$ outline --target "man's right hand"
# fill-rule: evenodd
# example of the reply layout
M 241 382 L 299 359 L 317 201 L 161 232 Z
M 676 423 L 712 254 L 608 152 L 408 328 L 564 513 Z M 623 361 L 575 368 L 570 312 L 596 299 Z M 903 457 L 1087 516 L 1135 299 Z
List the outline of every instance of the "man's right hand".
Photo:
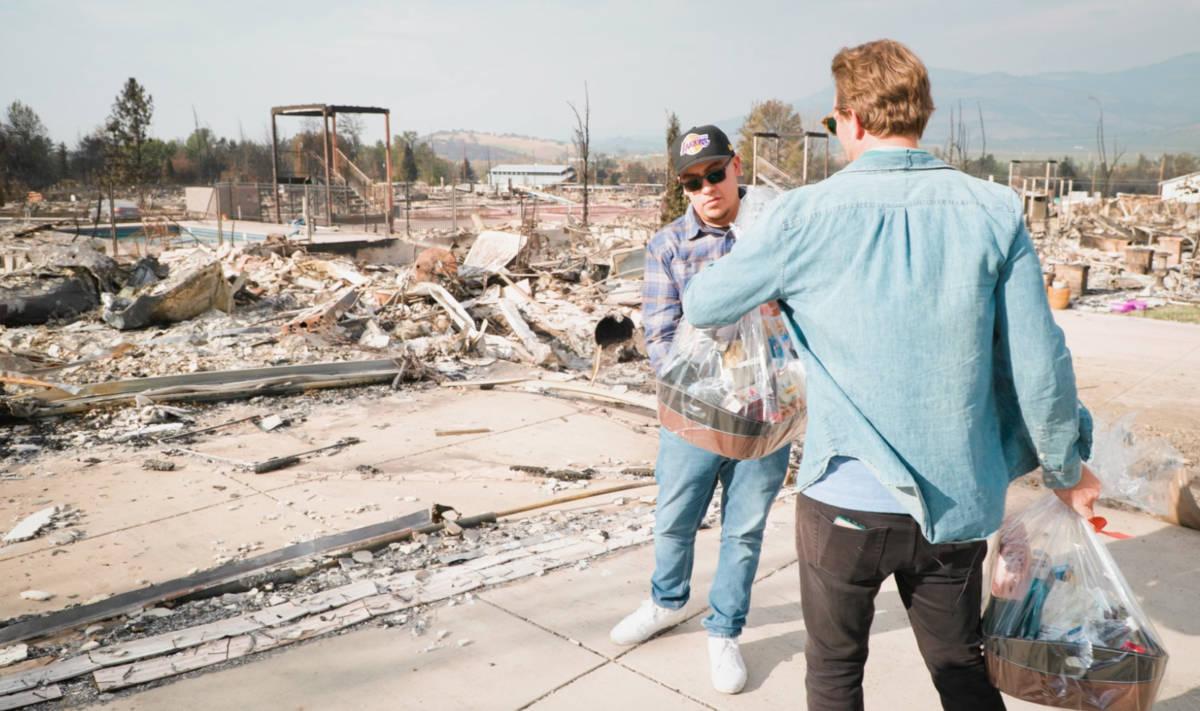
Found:
M 1081 469 L 1081 477 L 1077 484 L 1071 488 L 1061 489 L 1054 489 L 1055 494 L 1066 504 L 1081 515 L 1085 520 L 1089 520 L 1095 516 L 1094 506 L 1100 496 L 1101 490 L 1101 482 L 1088 467 L 1085 463 Z

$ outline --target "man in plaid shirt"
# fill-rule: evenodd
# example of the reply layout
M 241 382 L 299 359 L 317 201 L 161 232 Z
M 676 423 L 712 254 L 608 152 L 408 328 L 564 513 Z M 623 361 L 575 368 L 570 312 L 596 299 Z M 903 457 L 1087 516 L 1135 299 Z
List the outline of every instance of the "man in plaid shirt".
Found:
M 768 512 L 784 480 L 789 458 L 789 446 L 759 460 L 730 460 L 697 447 L 662 428 L 655 476 L 659 485 L 655 532 L 655 562 L 650 598 L 613 628 L 609 636 L 616 644 L 635 645 L 683 621 L 689 596 L 695 537 L 719 482 L 722 487 L 722 528 L 719 561 L 708 599 L 712 612 L 703 622 L 709 633 L 708 644 L 712 682 L 717 691 L 733 694 L 743 690 L 747 674 L 737 641 L 745 622 Z M 736 240 L 732 225 L 737 216 L 744 191 L 738 184 L 742 164 L 726 134 L 712 125 L 691 128 L 671 147 L 671 161 L 690 203 L 685 214 L 656 233 L 648 245 L 643 290 L 643 322 L 650 361 L 659 376 L 666 365 L 676 327 L 683 316 L 681 296 L 689 280 L 707 264 L 727 254 Z

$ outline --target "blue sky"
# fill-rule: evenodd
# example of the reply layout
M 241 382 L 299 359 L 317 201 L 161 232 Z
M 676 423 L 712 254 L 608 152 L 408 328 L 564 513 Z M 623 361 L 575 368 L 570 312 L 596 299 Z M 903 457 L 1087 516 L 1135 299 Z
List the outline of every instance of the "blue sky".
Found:
M 102 122 L 126 77 L 137 77 L 155 97 L 154 134 L 182 138 L 193 128 L 193 106 L 201 123 L 226 136 L 265 137 L 271 105 L 314 102 L 384 105 L 392 110 L 392 131 L 464 128 L 568 139 L 572 120 L 566 101 L 582 101 L 584 79 L 591 89 L 593 137 L 654 134 L 662 128 L 667 110 L 677 111 L 685 125 L 743 115 L 755 99 L 797 99 L 828 85 L 828 62 L 839 47 L 885 36 L 905 41 L 931 66 L 981 72 L 1108 71 L 1153 63 L 1194 50 L 1200 4 L 1194 0 L 1040 0 L 1012 0 L 1006 3 L 862 0 L 823 2 L 525 2 L 433 2 L 229 1 L 79 2 L 0 0 L 0 104 L 20 100 L 38 111 L 55 140 L 73 141 Z M 367 117 L 367 138 L 382 136 L 382 120 Z

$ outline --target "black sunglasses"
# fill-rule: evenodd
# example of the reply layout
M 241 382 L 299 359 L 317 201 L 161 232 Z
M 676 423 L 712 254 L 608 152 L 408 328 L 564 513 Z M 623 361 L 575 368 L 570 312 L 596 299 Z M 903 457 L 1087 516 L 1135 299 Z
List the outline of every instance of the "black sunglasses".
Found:
M 685 178 L 681 177 L 676 179 L 686 192 L 698 192 L 702 187 L 705 180 L 714 185 L 721 183 L 726 179 L 727 175 L 726 170 L 733 157 L 729 157 L 721 167 L 703 176 L 694 176 Z
M 837 122 L 832 113 L 821 120 L 821 125 L 825 128 L 829 135 L 836 135 Z

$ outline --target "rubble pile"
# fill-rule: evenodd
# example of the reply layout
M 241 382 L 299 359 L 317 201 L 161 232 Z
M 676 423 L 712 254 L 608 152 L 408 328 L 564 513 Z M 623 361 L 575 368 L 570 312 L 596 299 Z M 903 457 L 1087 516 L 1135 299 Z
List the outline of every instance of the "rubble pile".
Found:
M 594 380 L 600 366 L 644 359 L 638 315 L 640 269 L 628 256 L 640 253 L 651 232 L 649 227 L 620 225 L 591 231 L 545 235 L 482 231 L 466 251 L 457 246 L 425 248 L 411 265 L 375 264 L 308 250 L 302 244 L 282 238 L 251 244 L 181 245 L 131 263 L 116 263 L 87 242 L 39 233 L 36 248 L 24 240 L 0 240 L 0 248 L 21 249 L 28 255 L 19 267 L 0 276 L 0 364 L 6 390 L 2 398 L 53 398 L 78 386 L 113 381 L 278 366 L 404 357 L 446 371 L 483 367 L 501 359 L 556 370 L 590 371 Z M 621 382 L 646 385 L 648 370 L 641 364 L 641 372 L 622 372 Z
M 1069 285 L 1075 306 L 1089 311 L 1118 312 L 1156 307 L 1171 303 L 1200 303 L 1200 261 L 1196 257 L 1200 234 L 1200 205 L 1162 200 L 1156 196 L 1121 195 L 1108 199 L 1072 199 L 1059 206 L 1058 215 L 1043 221 L 1030 221 L 1036 245 L 1049 281 L 1060 281 Z

